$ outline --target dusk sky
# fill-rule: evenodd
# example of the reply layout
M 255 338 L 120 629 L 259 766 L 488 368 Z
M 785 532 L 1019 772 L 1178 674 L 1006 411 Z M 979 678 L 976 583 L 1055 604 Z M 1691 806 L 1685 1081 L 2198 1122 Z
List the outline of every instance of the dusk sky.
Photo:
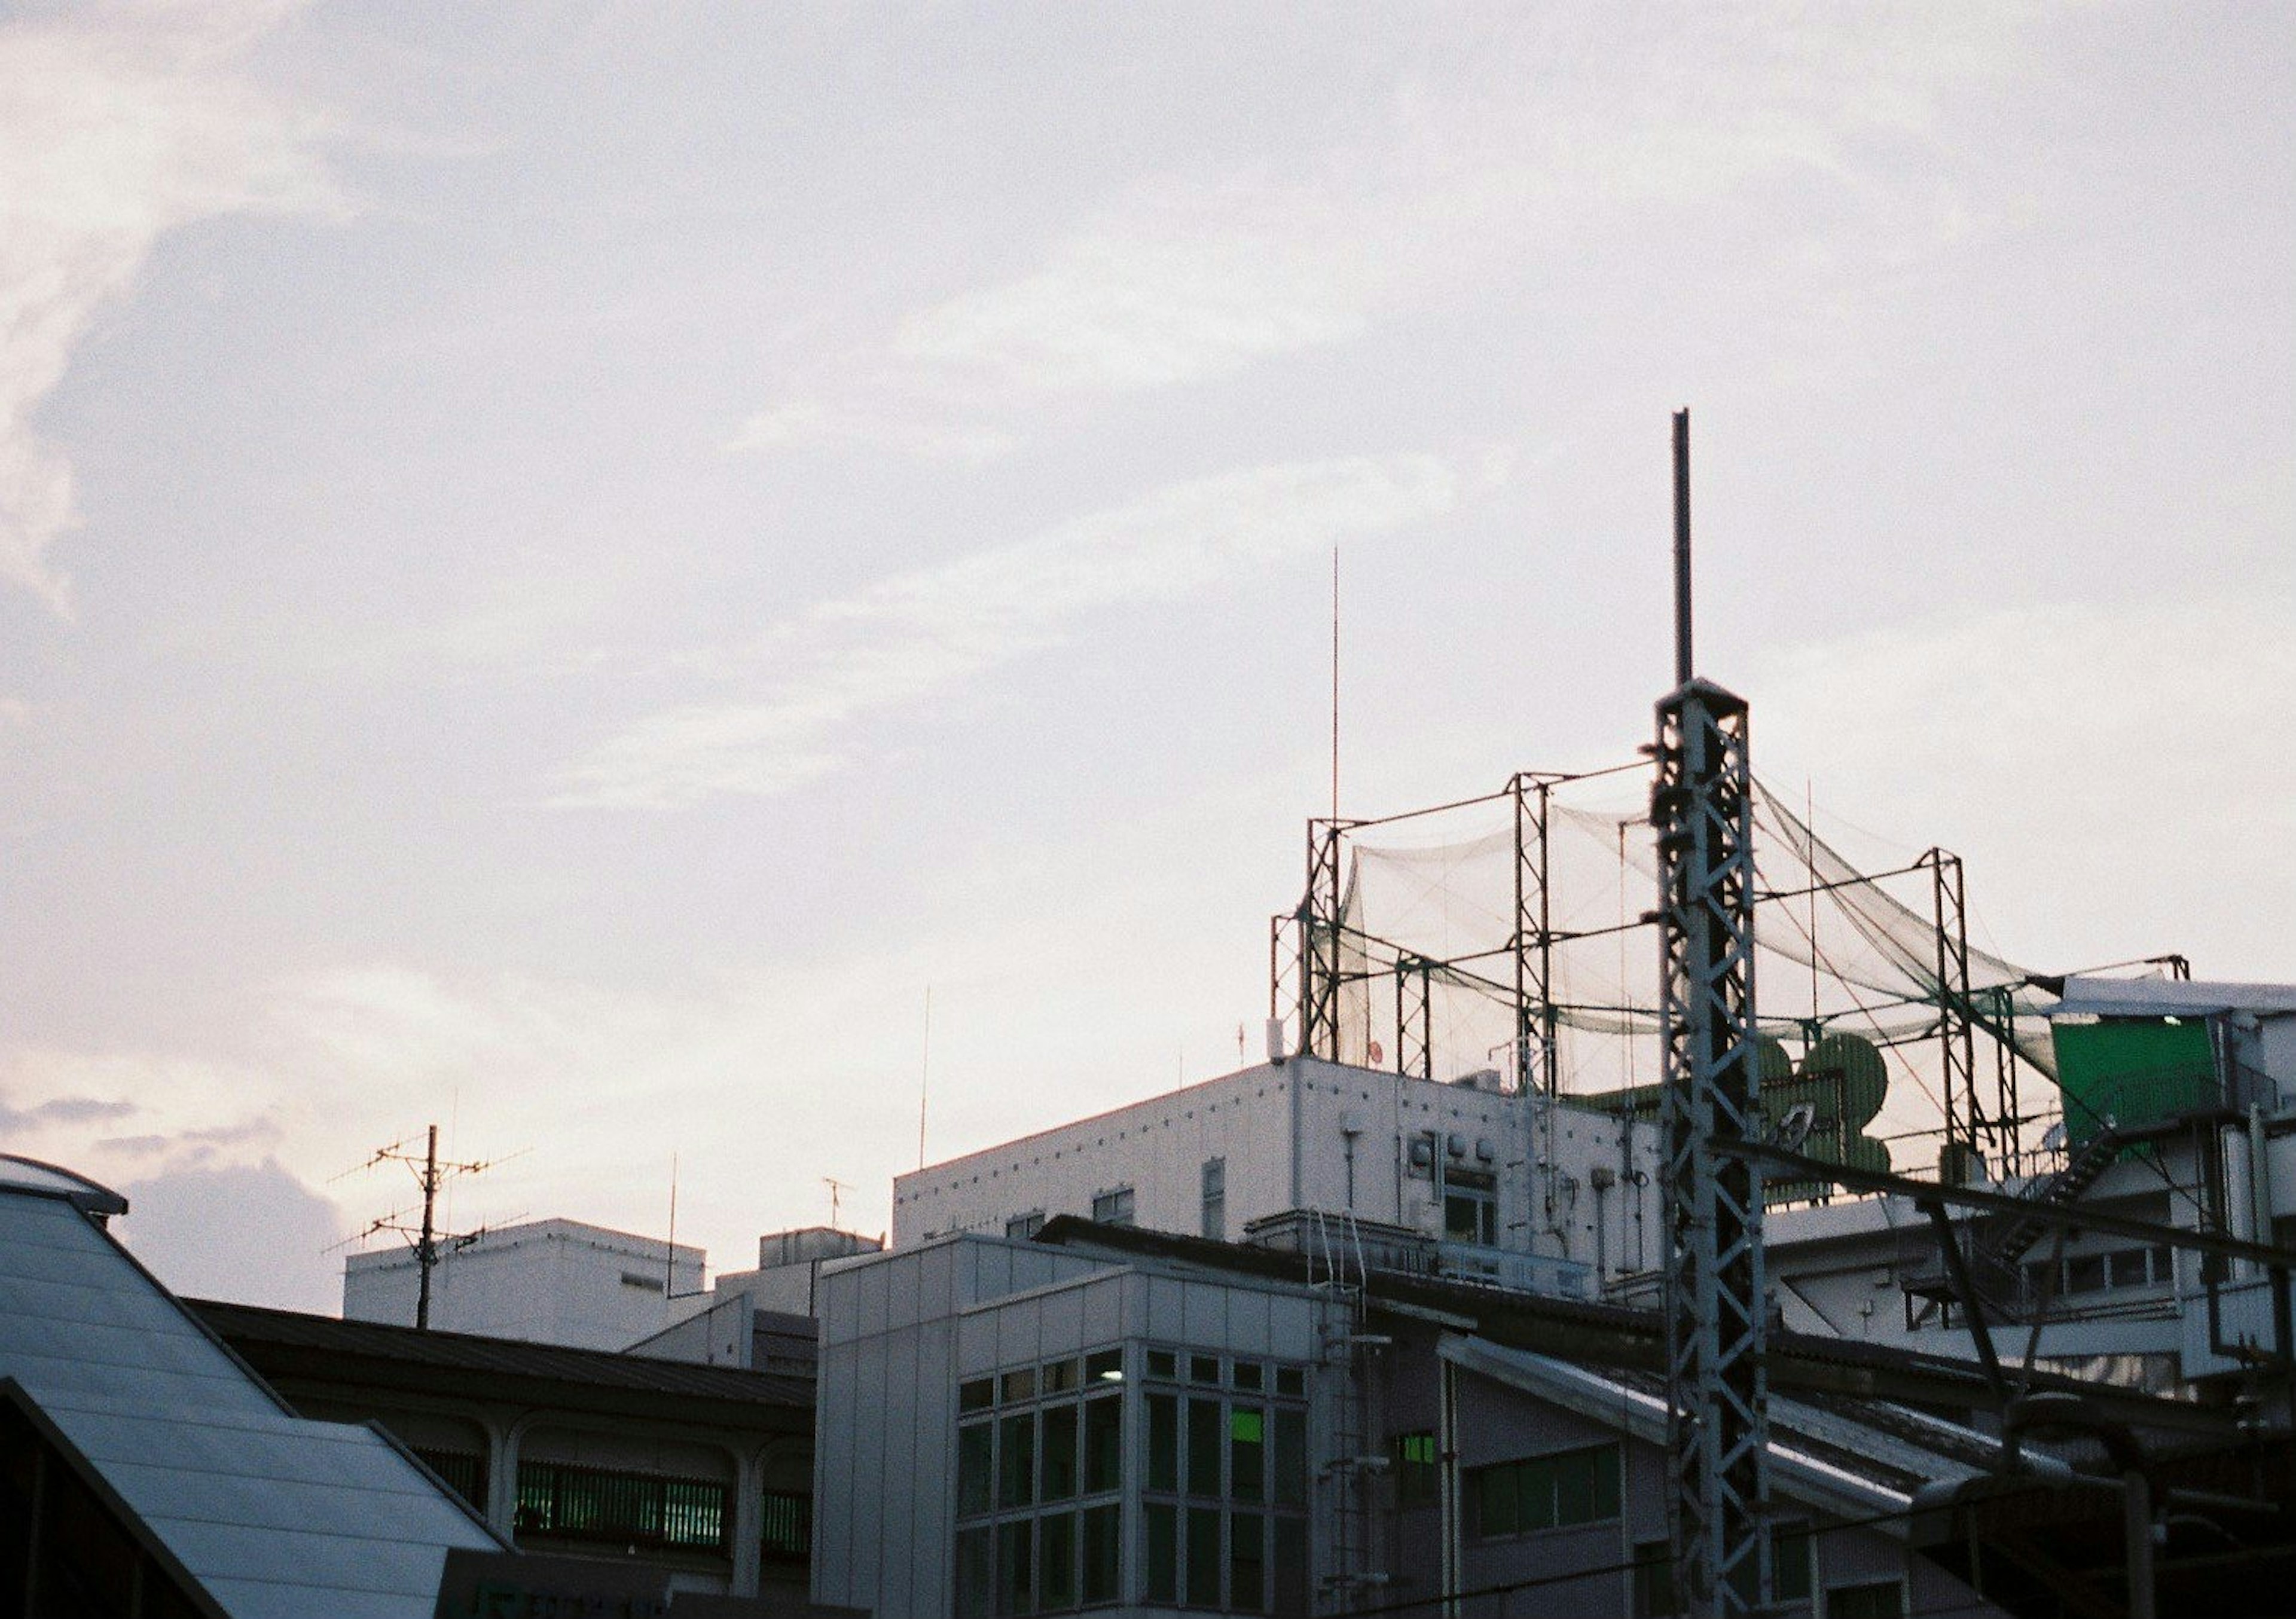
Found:
M 1965 858 L 1981 944 L 2043 971 L 2182 950 L 2202 977 L 2296 980 L 2296 14 L 2287 4 L 325 4 L 187 3 L 0 10 L 0 1149 L 70 1165 L 131 1197 L 121 1234 L 180 1289 L 333 1309 L 345 1235 L 411 1199 L 405 1171 L 341 1173 L 436 1120 L 454 1157 L 510 1160 L 455 1190 L 455 1225 L 557 1214 L 661 1235 L 679 1163 L 679 1236 L 744 1269 L 760 1232 L 827 1220 L 883 1229 L 892 1173 L 915 1165 L 930 985 L 929 1154 L 944 1157 L 1233 1067 L 1266 1016 L 1267 919 L 1299 897 L 1303 821 L 1329 808 L 1331 560 L 1341 559 L 1343 808 L 1369 815 L 1632 757 L 1669 676 L 1669 412 L 1693 412 L 1702 667 L 1751 699 L 1757 771 L 1812 796 L 1820 830 L 1880 860 L 1942 844 Z

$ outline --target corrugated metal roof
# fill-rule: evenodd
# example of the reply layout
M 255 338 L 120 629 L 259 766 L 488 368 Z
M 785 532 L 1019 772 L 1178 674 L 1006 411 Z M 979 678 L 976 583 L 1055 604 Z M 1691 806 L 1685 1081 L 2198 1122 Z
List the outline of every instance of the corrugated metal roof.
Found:
M 265 1345 L 324 1352 L 327 1354 L 676 1397 L 813 1410 L 813 1384 L 808 1378 L 623 1353 L 321 1316 L 214 1301 L 185 1301 L 215 1331 L 254 1357 Z
M 13 1380 L 78 1459 L 234 1619 L 298 1619 L 319 1613 L 348 1619 L 430 1619 L 447 1548 L 499 1549 L 504 1542 L 374 1428 L 301 1419 L 292 1414 L 77 1205 L 55 1189 L 0 1186 L 0 1377 Z

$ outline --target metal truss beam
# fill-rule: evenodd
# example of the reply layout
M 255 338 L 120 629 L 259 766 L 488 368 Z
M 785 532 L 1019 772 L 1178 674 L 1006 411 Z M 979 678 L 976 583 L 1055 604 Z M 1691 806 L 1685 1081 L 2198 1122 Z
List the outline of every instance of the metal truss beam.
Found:
M 1694 1613 L 1742 1615 L 1768 1607 L 1773 1589 L 1769 1531 L 1766 1360 L 1768 1310 L 1763 1252 L 1761 1179 L 1751 1160 L 1717 1149 L 1759 1138 L 1759 1064 L 1755 1047 L 1752 911 L 1755 885 L 1746 703 L 1719 687 L 1692 678 L 1659 705 L 1652 815 L 1660 857 L 1667 1231 L 1666 1300 L 1674 1552 Z

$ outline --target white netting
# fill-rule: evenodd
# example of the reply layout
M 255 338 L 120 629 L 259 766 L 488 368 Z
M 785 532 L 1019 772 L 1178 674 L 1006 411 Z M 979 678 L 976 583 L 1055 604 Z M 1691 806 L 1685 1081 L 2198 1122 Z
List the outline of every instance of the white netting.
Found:
M 1341 911 L 1340 1056 L 1374 1067 L 1394 1067 L 1425 1042 L 1437 1079 L 1496 1067 L 1513 1078 L 1517 972 L 1513 949 L 1519 879 L 1535 908 L 1538 887 L 1535 864 L 1518 876 L 1519 850 L 1536 861 L 1536 831 L 1518 825 L 1515 797 L 1507 794 L 1360 829 L 1348 835 Z M 1822 1029 L 1857 1033 L 1888 1048 L 1894 1092 L 1884 1122 L 1909 1132 L 1943 1125 L 1937 1030 L 1939 978 L 1931 872 L 1925 869 L 1870 880 L 1759 783 L 1754 802 L 1755 866 L 1764 900 L 1756 906 L 1755 986 L 1760 1024 L 1798 1051 Z M 1659 944 L 1654 927 L 1641 920 L 1657 904 L 1657 862 L 1644 807 L 1619 801 L 1647 788 L 1644 777 L 1557 786 L 1547 799 L 1546 914 L 1561 1089 L 1583 1094 L 1658 1081 Z M 1972 946 L 1968 953 L 1968 985 L 1981 1004 L 2008 1014 L 2020 1051 L 2046 1073 L 2054 1069 L 2043 1011 L 2053 998 L 2026 986 L 2026 969 Z M 1981 1031 L 1975 1050 L 1980 1092 L 1991 1112 L 1997 1049 Z M 1611 803 L 1570 802 L 1600 794 Z M 2026 1087 L 2048 1090 L 2029 1072 Z

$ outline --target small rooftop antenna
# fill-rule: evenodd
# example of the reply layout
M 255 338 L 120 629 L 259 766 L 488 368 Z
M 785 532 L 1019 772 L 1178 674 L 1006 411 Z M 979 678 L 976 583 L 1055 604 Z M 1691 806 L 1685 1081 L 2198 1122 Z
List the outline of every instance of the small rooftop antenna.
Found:
M 414 1175 L 422 1195 L 419 1225 L 407 1225 L 403 1210 L 374 1220 L 359 1235 L 365 1237 L 385 1230 L 397 1231 L 408 1239 L 416 1256 L 419 1276 L 415 1325 L 418 1329 L 429 1329 L 432 1288 L 432 1273 L 442 1256 L 442 1247 L 457 1250 L 477 1242 L 484 1230 L 457 1235 L 439 1230 L 437 1207 L 440 1190 L 450 1178 L 480 1173 L 502 1160 L 442 1163 L 439 1157 L 439 1127 L 434 1123 L 427 1127 L 423 1149 L 418 1157 L 410 1137 L 377 1150 L 360 1168 L 371 1168 L 386 1161 L 406 1164 Z
M 928 982 L 924 993 L 923 1026 L 920 1083 L 920 1109 L 918 1140 L 918 1169 L 922 1170 L 926 1165 L 926 1127 L 930 1071 L 930 1048 L 931 1024 L 931 986 Z
M 833 1177 L 824 1176 L 822 1181 L 829 1188 L 832 1207 L 832 1216 L 831 1226 L 832 1230 L 841 1230 L 840 1218 L 840 1201 L 842 1190 L 852 1189 L 851 1184 L 844 1182 Z
M 1688 684 L 1694 676 L 1693 634 L 1689 413 L 1686 409 L 1676 412 L 1673 418 L 1675 622 L 1676 627 L 1676 673 L 1677 686 Z
M 665 1317 L 668 1313 L 667 1304 L 676 1299 L 701 1296 L 709 1291 L 706 1286 L 682 1293 L 677 1290 L 675 1275 L 679 1169 L 679 1156 L 673 1152 L 669 1194 L 668 1234 L 666 1245 L 664 1287 Z
M 1332 601 L 1331 691 L 1331 816 L 1336 822 L 1340 814 L 1340 689 L 1341 675 L 1340 550 L 1335 544 L 1332 552 Z

